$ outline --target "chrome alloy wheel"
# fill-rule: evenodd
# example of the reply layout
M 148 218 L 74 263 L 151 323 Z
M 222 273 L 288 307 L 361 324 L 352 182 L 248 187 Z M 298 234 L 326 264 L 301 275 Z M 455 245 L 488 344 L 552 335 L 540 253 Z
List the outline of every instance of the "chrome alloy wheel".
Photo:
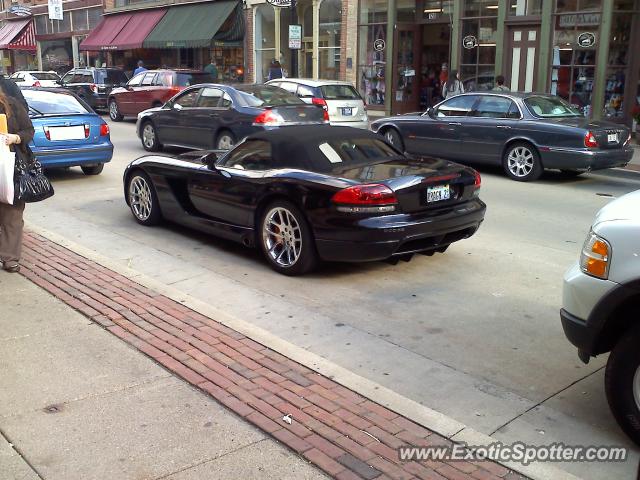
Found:
M 229 150 L 234 147 L 234 142 L 232 137 L 228 134 L 223 134 L 219 137 L 218 142 L 218 149 L 223 150 Z
M 119 116 L 118 107 L 115 101 L 111 101 L 109 105 L 109 109 L 110 117 L 112 120 L 116 120 Z
M 144 146 L 149 149 L 153 149 L 156 141 L 154 128 L 152 124 L 148 123 L 144 126 L 142 134 Z
M 384 136 L 388 143 L 395 146 L 394 132 L 391 130 L 387 130 L 384 135 Z
M 140 221 L 146 221 L 150 217 L 153 205 L 153 201 L 150 187 L 144 177 L 136 176 L 130 181 L 129 188 L 129 203 L 134 214 Z
M 633 385 L 633 393 L 637 408 L 640 410 L 640 366 L 636 371 L 634 376 Z
M 302 231 L 300 226 L 294 215 L 288 209 L 281 207 L 275 207 L 270 210 L 264 218 L 262 230 L 262 235 L 265 248 L 268 254 L 275 263 L 283 267 L 291 267 L 299 260 L 302 248 Z
M 528 148 L 524 146 L 518 146 L 512 149 L 509 154 L 507 159 L 509 171 L 516 177 L 526 177 L 533 171 L 535 159 L 532 151 Z

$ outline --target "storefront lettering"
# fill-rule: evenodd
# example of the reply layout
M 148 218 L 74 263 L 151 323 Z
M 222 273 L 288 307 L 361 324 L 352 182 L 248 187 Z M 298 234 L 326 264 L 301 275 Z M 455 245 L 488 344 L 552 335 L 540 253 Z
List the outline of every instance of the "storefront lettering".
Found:
M 587 26 L 595 26 L 600 25 L 601 21 L 601 13 L 577 13 L 575 14 L 563 15 L 559 17 L 559 26 L 562 27 Z
M 267 4 L 268 3 L 275 7 L 283 8 L 287 8 L 291 7 L 291 0 L 267 0 Z
M 20 17 L 25 17 L 33 15 L 29 7 L 22 5 L 13 5 L 8 9 L 8 13 L 13 14 Z

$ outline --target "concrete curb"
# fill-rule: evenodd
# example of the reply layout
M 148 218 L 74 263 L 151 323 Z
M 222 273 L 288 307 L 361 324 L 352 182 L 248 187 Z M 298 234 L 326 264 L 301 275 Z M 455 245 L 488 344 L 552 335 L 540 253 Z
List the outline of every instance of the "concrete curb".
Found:
M 88 259 L 190 308 L 195 311 L 210 318 L 323 375 L 367 398 L 417 423 L 422 426 L 454 441 L 471 445 L 484 446 L 499 441 L 475 430 L 443 414 L 418 403 L 366 378 L 362 377 L 315 354 L 292 344 L 250 323 L 232 316 L 221 310 L 116 262 L 57 234 L 26 221 L 27 229 Z M 527 466 L 512 462 L 497 462 L 534 480 L 578 480 L 578 477 L 547 463 L 534 463 Z

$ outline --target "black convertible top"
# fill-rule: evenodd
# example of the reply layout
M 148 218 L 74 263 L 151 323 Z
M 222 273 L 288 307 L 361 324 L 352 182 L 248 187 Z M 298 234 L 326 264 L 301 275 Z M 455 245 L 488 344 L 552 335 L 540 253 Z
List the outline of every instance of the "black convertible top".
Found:
M 284 168 L 297 168 L 317 172 L 328 172 L 345 167 L 344 164 L 332 163 L 320 149 L 320 144 L 344 141 L 354 141 L 360 139 L 374 139 L 385 142 L 382 137 L 370 131 L 356 128 L 325 125 L 309 125 L 307 126 L 290 126 L 261 132 L 248 136 L 246 141 L 257 140 L 268 141 L 271 145 L 273 158 Z M 402 155 L 398 151 L 398 156 Z

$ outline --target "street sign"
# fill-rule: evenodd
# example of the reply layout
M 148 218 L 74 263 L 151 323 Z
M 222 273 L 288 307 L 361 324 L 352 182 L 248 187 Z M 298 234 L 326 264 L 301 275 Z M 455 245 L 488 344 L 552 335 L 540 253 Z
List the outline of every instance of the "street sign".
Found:
M 580 47 L 585 48 L 592 47 L 595 43 L 596 42 L 596 38 L 594 34 L 589 32 L 583 32 L 585 33 L 581 33 L 578 37 L 577 42 Z
M 463 39 L 463 47 L 466 49 L 472 49 L 478 46 L 478 43 L 476 37 L 472 35 L 468 35 L 470 36 L 465 36 Z
M 31 10 L 28 6 L 22 5 L 13 5 L 8 9 L 8 13 L 13 14 L 20 17 L 27 17 L 32 15 L 32 11 Z
M 302 25 L 289 25 L 289 49 L 301 49 L 302 31 Z
M 380 52 L 384 50 L 386 46 L 384 39 L 376 39 L 373 44 L 373 46 L 374 50 Z
M 275 7 L 280 8 L 287 8 L 291 7 L 293 1 L 289 0 L 266 0 L 267 2 L 268 3 Z
M 48 15 L 50 20 L 63 20 L 63 9 L 62 0 L 48 0 Z

